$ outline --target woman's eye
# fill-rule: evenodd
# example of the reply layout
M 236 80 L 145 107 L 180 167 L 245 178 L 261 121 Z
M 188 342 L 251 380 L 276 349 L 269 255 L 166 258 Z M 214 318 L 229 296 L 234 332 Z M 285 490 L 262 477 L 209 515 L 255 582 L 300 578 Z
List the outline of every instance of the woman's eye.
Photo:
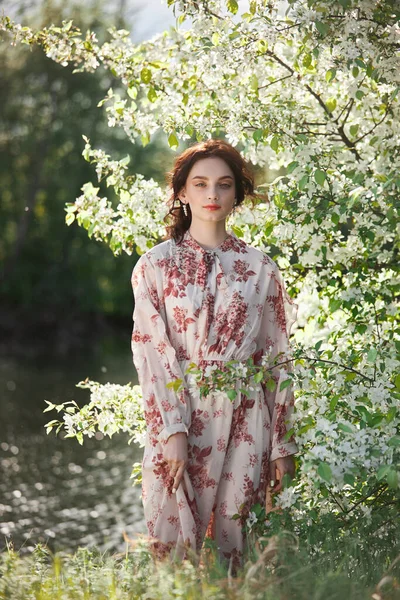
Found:
M 222 187 L 226 189 L 228 189 L 232 186 L 229 184 L 221 184 L 221 188 Z M 205 185 L 204 183 L 199 183 L 194 186 L 196 187 L 201 187 Z

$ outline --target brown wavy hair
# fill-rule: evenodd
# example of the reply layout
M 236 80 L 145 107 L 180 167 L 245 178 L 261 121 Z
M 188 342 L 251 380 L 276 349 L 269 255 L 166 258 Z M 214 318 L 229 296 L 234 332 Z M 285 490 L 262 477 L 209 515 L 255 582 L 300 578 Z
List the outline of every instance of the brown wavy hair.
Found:
M 177 196 L 185 185 L 190 171 L 193 166 L 198 160 L 209 157 L 218 157 L 224 160 L 231 169 L 234 175 L 236 190 L 236 198 L 235 207 L 241 205 L 247 196 L 252 200 L 253 208 L 256 200 L 269 201 L 267 194 L 257 194 L 254 190 L 254 174 L 250 165 L 232 145 L 222 139 L 210 139 L 192 145 L 176 157 L 173 168 L 165 175 L 171 189 L 171 194 L 168 200 L 169 211 L 163 221 L 167 223 L 167 233 L 164 239 L 172 238 L 179 243 L 185 232 L 190 228 L 192 217 L 190 207 L 187 203 L 187 217 L 184 213 L 183 205 Z

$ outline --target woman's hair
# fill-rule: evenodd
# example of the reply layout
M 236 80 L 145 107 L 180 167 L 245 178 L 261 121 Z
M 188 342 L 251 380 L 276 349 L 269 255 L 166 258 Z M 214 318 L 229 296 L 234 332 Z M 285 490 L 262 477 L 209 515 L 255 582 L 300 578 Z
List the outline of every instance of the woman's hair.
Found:
M 166 227 L 167 233 L 164 239 L 174 238 L 178 243 L 184 234 L 190 227 L 192 218 L 189 204 L 187 204 L 187 217 L 184 213 L 183 205 L 177 196 L 185 185 L 190 171 L 195 163 L 201 159 L 211 157 L 218 157 L 224 160 L 233 172 L 235 180 L 236 196 L 235 207 L 243 203 L 245 197 L 250 197 L 254 203 L 254 199 L 268 200 L 268 196 L 264 194 L 255 194 L 254 189 L 254 175 L 250 166 L 232 145 L 222 139 L 212 139 L 194 144 L 181 153 L 175 160 L 172 170 L 166 174 L 167 180 L 171 188 L 171 194 L 168 200 L 169 211 L 164 218 L 165 222 L 173 221 Z

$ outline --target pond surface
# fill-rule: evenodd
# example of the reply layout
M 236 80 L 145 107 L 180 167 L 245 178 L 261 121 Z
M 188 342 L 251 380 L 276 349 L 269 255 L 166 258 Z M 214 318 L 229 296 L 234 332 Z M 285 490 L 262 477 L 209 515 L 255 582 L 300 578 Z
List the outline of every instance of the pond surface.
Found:
M 57 404 L 74 398 L 80 406 L 89 400 L 89 390 L 76 389 L 75 384 L 86 378 L 104 383 L 108 381 L 121 384 L 138 383 L 128 343 L 107 338 L 96 344 L 96 348 L 81 352 L 72 358 L 18 359 L 11 357 L 0 357 L 0 538 L 1 550 L 10 543 L 22 553 L 30 551 L 37 542 L 46 543 L 50 549 L 72 551 L 78 547 L 95 545 L 103 550 L 122 551 L 126 546 L 123 537 L 123 531 L 131 539 L 138 539 L 135 534 L 145 533 L 140 487 L 130 479 L 133 463 L 141 461 L 143 449 L 128 443 L 128 436 L 121 434 L 108 437 L 85 438 L 82 446 L 74 439 L 63 439 L 53 431 L 47 435 L 43 424 L 62 415 L 53 411 L 42 413 L 46 406 L 45 399 Z

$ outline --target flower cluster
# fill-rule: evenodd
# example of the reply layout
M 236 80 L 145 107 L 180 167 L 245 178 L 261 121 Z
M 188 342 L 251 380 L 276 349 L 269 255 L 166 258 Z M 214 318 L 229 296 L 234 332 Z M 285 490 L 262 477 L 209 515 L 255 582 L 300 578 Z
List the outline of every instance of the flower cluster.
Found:
M 78 383 L 76 387 L 90 390 L 90 399 L 88 403 L 80 408 L 74 400 L 57 405 L 47 401 L 48 405 L 44 412 L 52 410 L 63 413 L 63 420 L 54 419 L 46 424 L 47 433 L 55 429 L 57 433 L 63 428 L 66 433 L 64 437 L 75 437 L 82 445 L 84 436 L 91 437 L 98 431 L 110 437 L 119 432 L 126 432 L 131 436 L 128 443 L 134 442 L 140 446 L 144 446 L 146 427 L 142 407 L 142 395 L 140 386 L 134 385 L 101 384 L 87 379 Z

